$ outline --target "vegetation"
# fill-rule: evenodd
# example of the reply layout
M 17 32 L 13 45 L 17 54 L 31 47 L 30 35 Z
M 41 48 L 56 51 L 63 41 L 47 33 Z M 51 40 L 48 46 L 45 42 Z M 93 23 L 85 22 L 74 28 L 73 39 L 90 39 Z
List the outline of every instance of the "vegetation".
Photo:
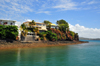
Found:
M 51 28 L 51 24 L 52 24 L 50 21 L 44 20 L 43 24 L 44 22 L 49 30 Z
M 36 25 L 34 20 L 31 20 L 33 21 L 29 23 L 29 26 L 33 26 L 34 27 L 30 27 L 26 28 L 26 27 L 23 23 L 21 26 L 23 30 L 22 33 L 23 36 L 26 36 L 27 34 L 27 32 L 34 32 L 38 35 L 40 35 L 38 36 L 42 39 L 40 40 L 48 40 L 52 41 L 63 40 L 80 40 L 78 38 L 78 34 L 74 32 L 69 30 L 69 26 L 68 22 L 64 21 L 66 20 L 60 19 L 62 20 L 58 20 L 56 23 L 58 24 L 59 28 L 60 29 L 56 28 L 57 29 L 51 28 L 51 24 L 52 24 L 50 21 L 44 20 L 43 24 L 44 23 L 45 23 L 48 29 L 46 32 L 39 33 L 39 32 L 38 28 L 35 28 L 34 25 Z
M 31 20 L 33 21 L 29 23 L 29 27 L 30 26 L 36 25 L 36 24 L 34 20 Z
M 24 31 L 26 28 L 25 24 L 21 24 L 21 27 Z
M 42 40 L 47 40 L 47 39 L 51 41 L 57 41 L 57 34 L 50 31 L 45 32 L 39 33 L 39 37 L 40 36 Z
M 23 36 L 27 36 L 28 30 L 24 30 L 22 31 L 21 32 L 22 37 Z
M 20 31 L 21 29 L 21 34 L 22 36 L 26 36 L 28 32 L 27 28 L 26 27 L 24 23 L 23 25 L 22 23 L 21 27 Z
M 23 36 L 27 36 L 28 31 L 29 32 L 32 32 L 39 33 L 39 32 L 38 28 L 30 27 L 26 27 L 25 24 L 22 24 L 21 27 L 21 35 Z M 29 23 L 29 26 L 33 26 L 36 25 L 35 21 L 33 19 L 32 22 Z
M 47 37 L 46 35 L 47 39 L 49 39 L 51 41 L 57 41 L 57 34 L 50 31 L 47 31 Z
M 33 32 L 35 32 L 36 36 L 38 32 L 39 34 L 39 32 L 38 28 L 35 28 L 34 27 Z
M 11 39 L 16 40 L 16 38 L 18 35 L 18 30 L 17 26 L 6 26 L 0 25 L 0 38 L 3 39 Z
M 67 28 L 69 29 L 69 25 L 68 24 L 65 20 L 61 19 L 63 20 L 58 20 L 57 23 L 59 26 L 59 30 L 65 32 L 66 32 Z
M 66 40 L 66 35 L 62 32 L 60 30 L 51 28 L 50 31 L 52 31 L 52 32 L 57 34 L 58 41 L 59 40 Z
M 70 31 L 70 34 L 73 38 L 74 40 L 75 33 L 72 31 Z
M 39 33 L 39 35 L 42 41 L 43 40 L 47 40 L 46 36 L 47 34 L 47 32 L 41 32 L 43 33 Z

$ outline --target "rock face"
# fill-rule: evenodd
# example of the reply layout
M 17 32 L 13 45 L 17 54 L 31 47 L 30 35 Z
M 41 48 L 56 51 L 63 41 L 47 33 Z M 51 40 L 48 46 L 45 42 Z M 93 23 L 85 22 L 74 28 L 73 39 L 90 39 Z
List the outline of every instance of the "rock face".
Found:
M 74 41 L 73 40 L 73 39 L 71 35 L 70 36 L 69 32 L 66 31 L 66 38 L 67 36 L 66 40 Z
M 78 41 L 79 41 L 79 37 L 77 33 L 74 35 L 74 39 L 70 34 L 71 33 L 66 31 L 66 34 L 67 40 L 75 41 L 73 40 Z
M 74 37 L 76 41 L 79 41 L 79 36 L 76 34 Z

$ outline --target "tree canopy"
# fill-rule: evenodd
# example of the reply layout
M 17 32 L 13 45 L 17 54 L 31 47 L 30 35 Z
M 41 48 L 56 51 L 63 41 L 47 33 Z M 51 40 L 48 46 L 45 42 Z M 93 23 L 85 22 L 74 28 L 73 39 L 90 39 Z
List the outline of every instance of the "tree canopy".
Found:
M 24 31 L 26 28 L 25 24 L 21 24 L 21 27 Z
M 43 24 L 44 23 L 47 25 L 53 24 L 49 21 L 45 20 L 44 20 Z
M 32 22 L 29 23 L 30 27 L 32 25 L 36 25 L 35 21 L 33 19 Z
M 64 21 L 66 20 L 60 19 L 62 20 L 58 20 L 56 23 L 59 25 L 59 29 L 64 32 L 65 32 L 68 27 L 69 29 L 69 25 L 68 22 Z
M 64 21 L 66 20 L 60 19 L 62 20 L 58 20 L 57 23 L 59 25 L 66 26 L 66 28 L 69 28 L 68 22 Z
M 44 22 L 48 28 L 51 28 L 51 24 L 52 24 L 50 21 L 44 20 L 43 24 Z

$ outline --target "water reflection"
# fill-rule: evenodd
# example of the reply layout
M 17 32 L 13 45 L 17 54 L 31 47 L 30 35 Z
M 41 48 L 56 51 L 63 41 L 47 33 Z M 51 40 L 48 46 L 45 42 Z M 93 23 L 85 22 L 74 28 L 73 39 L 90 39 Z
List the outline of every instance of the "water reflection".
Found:
M 0 66 L 9 66 L 7 65 L 12 66 L 86 66 L 84 65 L 91 66 L 96 66 L 100 65 L 100 60 L 99 62 L 100 56 L 99 57 L 100 53 L 100 43 L 96 43 L 94 46 L 93 43 L 88 43 L 90 44 L 83 43 L 85 44 L 75 45 L 64 46 L 52 47 L 37 48 L 33 48 L 21 49 L 23 48 L 8 50 L 4 51 L 0 51 Z
M 17 66 L 21 66 L 19 65 L 24 64 L 24 66 L 26 65 L 27 66 L 27 64 L 30 65 L 39 65 L 50 66 L 48 64 L 55 66 L 58 66 L 59 64 L 66 65 L 66 63 L 62 62 L 68 60 L 67 56 L 68 56 L 67 52 L 62 49 L 66 48 L 68 47 L 58 47 L 60 48 L 56 47 L 48 47 L 50 48 L 46 47 L 44 48 L 39 48 L 31 49 L 33 48 L 27 49 L 18 49 L 17 56 Z M 62 50 L 59 50 L 60 49 Z
M 20 66 L 20 58 L 21 54 L 20 56 L 21 52 L 21 48 L 18 48 L 17 59 L 18 65 L 16 66 Z

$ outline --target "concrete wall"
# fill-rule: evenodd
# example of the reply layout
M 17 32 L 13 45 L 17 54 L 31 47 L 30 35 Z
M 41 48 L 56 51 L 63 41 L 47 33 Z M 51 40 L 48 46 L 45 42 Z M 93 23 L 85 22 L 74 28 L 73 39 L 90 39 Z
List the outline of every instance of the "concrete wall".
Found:
M 21 37 L 21 41 L 26 42 L 32 42 L 36 41 L 36 39 L 40 36 L 32 35 L 28 35 L 24 37 L 22 35 Z

